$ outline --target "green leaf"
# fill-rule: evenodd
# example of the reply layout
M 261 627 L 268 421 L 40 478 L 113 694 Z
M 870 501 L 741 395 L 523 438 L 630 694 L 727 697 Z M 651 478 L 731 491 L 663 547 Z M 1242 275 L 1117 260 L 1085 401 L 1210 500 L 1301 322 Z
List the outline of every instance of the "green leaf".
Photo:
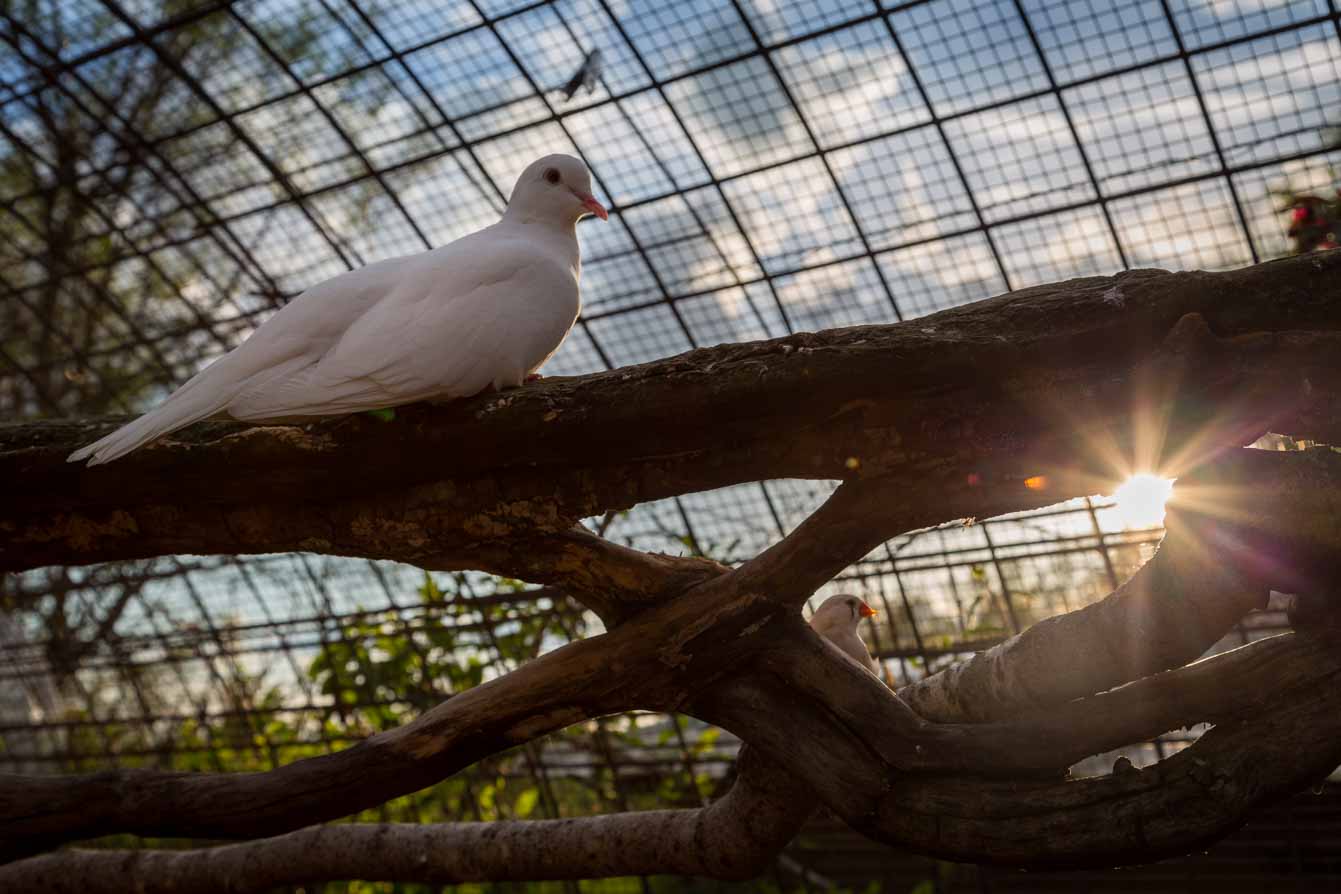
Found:
M 428 571 L 424 571 L 424 582 L 419 590 L 422 600 L 426 603 L 435 603 L 443 601 L 443 594 L 437 583 Z
M 518 797 L 515 803 L 514 811 L 517 818 L 527 818 L 533 811 L 538 801 L 539 793 L 537 788 L 532 787 L 523 791 Z

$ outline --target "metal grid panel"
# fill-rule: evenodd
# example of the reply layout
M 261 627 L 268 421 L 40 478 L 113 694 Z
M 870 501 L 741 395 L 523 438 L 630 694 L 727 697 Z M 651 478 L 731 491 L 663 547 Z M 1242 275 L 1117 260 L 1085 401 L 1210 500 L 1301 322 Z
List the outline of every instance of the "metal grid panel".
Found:
M 590 164 L 612 220 L 583 226 L 585 314 L 546 372 L 579 375 L 702 346 L 837 326 L 912 318 L 1018 287 L 1134 266 L 1227 268 L 1289 250 L 1273 189 L 1335 189 L 1329 167 L 1341 159 L 1324 127 L 1341 123 L 1341 19 L 1331 0 L 1205 2 L 998 0 L 653 3 L 633 0 L 366 3 L 361 0 L 36 0 L 2 14 L 0 66 L 0 323 L 20 336 L 0 343 L 0 412 L 9 417 L 124 411 L 151 404 L 305 287 L 354 265 L 447 242 L 496 219 L 520 167 L 544 151 L 578 152 Z M 592 628 L 563 598 L 469 575 L 428 585 L 420 571 L 386 564 L 288 555 L 232 561 L 168 559 L 91 569 L 50 569 L 3 582 L 0 648 L 0 685 L 0 765 L 45 771 L 141 762 L 208 768 L 267 767 L 399 721 L 457 688 Z M 1131 528 L 1109 504 L 1077 501 L 1041 513 L 892 540 L 816 595 L 854 589 L 883 610 L 866 632 L 894 681 L 913 679 L 1040 618 L 1096 599 L 1147 557 L 1159 531 Z M 574 802 L 596 811 L 646 803 L 660 778 L 677 778 L 674 796 L 694 804 L 722 780 L 732 745 L 668 719 L 638 716 L 579 728 L 369 815 L 420 817 L 428 800 L 447 818 L 515 815 L 519 799 L 499 796 L 498 778 L 536 787 L 533 809 L 547 816 Z M 824 482 L 768 482 L 659 502 L 591 525 L 640 548 L 744 558 L 784 536 L 830 491 Z M 558 89 L 594 49 L 604 60 L 594 86 L 565 99 Z M 394 659 L 410 669 L 405 692 L 378 682 L 378 668 Z

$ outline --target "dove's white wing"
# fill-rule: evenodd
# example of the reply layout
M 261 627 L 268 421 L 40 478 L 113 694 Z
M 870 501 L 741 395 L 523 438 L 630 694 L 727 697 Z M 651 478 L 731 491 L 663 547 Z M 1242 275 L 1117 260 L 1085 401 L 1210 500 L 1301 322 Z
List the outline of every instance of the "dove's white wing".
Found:
M 91 457 L 91 465 L 113 460 L 160 436 L 223 411 L 238 394 L 287 377 L 315 363 L 338 342 L 344 332 L 394 286 L 402 271 L 415 256 L 388 259 L 342 274 L 315 285 L 275 313 L 243 343 L 192 377 L 156 408 L 101 439 L 70 454 L 70 462 Z
M 260 421 L 330 415 L 388 407 L 430 398 L 470 396 L 489 386 L 516 386 L 558 348 L 577 316 L 579 305 L 576 271 L 562 259 L 539 250 L 533 240 L 503 239 L 497 232 L 485 250 L 470 237 L 445 248 L 409 259 L 390 291 L 361 315 L 317 362 L 278 378 L 268 377 L 251 385 L 227 405 L 227 413 L 241 420 Z

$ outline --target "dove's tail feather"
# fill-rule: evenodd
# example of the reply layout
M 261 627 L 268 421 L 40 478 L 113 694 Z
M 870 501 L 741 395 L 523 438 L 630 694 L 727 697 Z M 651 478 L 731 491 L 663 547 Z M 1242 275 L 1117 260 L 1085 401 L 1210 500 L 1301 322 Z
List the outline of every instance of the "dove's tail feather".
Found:
M 219 395 L 193 391 L 188 394 L 185 387 L 158 407 L 97 441 L 75 451 L 67 459 L 70 463 L 88 459 L 90 466 L 105 463 L 118 458 L 159 437 L 217 413 L 227 405 L 232 394 Z
M 310 359 L 302 355 L 292 356 L 270 366 L 260 366 L 233 351 L 198 373 L 174 392 L 159 406 L 99 440 L 75 451 L 67 459 L 68 463 L 88 459 L 90 466 L 105 463 L 118 458 L 162 436 L 214 415 L 230 407 L 246 389 L 281 381 L 310 363 Z

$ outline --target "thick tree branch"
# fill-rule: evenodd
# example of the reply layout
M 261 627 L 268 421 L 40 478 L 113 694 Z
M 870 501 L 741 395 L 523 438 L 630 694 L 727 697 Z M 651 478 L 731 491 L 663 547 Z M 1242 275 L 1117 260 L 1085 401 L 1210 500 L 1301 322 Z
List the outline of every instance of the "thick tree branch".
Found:
M 732 876 L 739 871 L 705 846 L 677 864 L 656 849 L 679 836 L 747 836 L 753 861 L 790 831 L 816 796 L 866 834 L 956 858 L 1060 866 L 1162 855 L 1221 834 L 1253 804 L 1302 785 L 1341 760 L 1341 657 L 1314 641 L 1288 637 L 1149 678 L 1196 656 L 1272 587 L 1326 595 L 1341 577 L 1341 457 L 1326 451 L 1281 455 L 1231 449 L 1271 427 L 1341 442 L 1341 252 L 1221 274 L 1132 273 L 1035 289 L 917 321 L 697 352 L 657 364 L 434 408 L 407 408 L 390 427 L 361 419 L 241 431 L 215 422 L 105 469 L 79 470 L 61 462 L 87 425 L 0 428 L 0 484 L 14 497 L 0 508 L 0 570 L 183 552 L 313 551 L 408 560 L 430 568 L 474 567 L 566 587 L 610 622 L 611 632 L 558 650 L 342 753 L 297 762 L 269 773 L 204 775 L 131 771 L 66 778 L 0 778 L 0 857 L 106 832 L 217 838 L 279 833 L 353 812 L 430 784 L 479 759 L 589 717 L 628 709 L 687 710 L 736 732 L 793 778 L 755 806 L 767 821 L 752 829 L 735 814 L 749 787 L 723 808 L 585 820 L 616 841 L 644 840 L 639 854 L 561 852 L 515 863 L 516 879 L 674 869 Z M 958 516 L 996 513 L 1058 501 L 1147 462 L 1179 477 L 1179 509 L 1156 561 L 1102 604 L 1039 625 L 967 665 L 895 697 L 802 625 L 793 608 L 823 581 L 894 533 Z M 847 479 L 827 504 L 788 538 L 738 569 L 623 550 L 574 527 L 577 518 L 652 498 L 777 475 Z M 1076 783 L 1059 779 L 1074 759 L 1201 719 L 1220 724 L 1188 751 L 1147 771 Z M 240 867 L 247 852 L 223 849 L 196 857 L 144 859 L 163 874 L 220 861 Z M 439 831 L 483 860 L 504 860 L 481 829 L 451 826 Z M 511 846 L 540 834 L 571 844 L 579 826 L 494 826 Z M 282 863 L 304 843 L 320 853 L 338 832 L 314 831 L 267 843 Z M 425 842 L 399 830 L 380 870 L 399 874 Z M 433 865 L 452 880 L 480 877 L 454 854 Z
M 975 474 L 982 491 L 1014 486 L 1048 468 L 1071 468 L 1112 478 L 1148 448 L 1137 443 L 1146 416 L 1168 421 L 1157 456 L 1198 459 L 1198 446 L 1245 443 L 1269 427 L 1340 443 L 1336 357 L 1341 338 L 1341 253 L 1334 252 L 1217 274 L 1141 271 L 1038 287 L 899 325 L 857 328 L 698 351 L 626 370 L 543 384 L 436 408 L 405 408 L 390 425 L 359 417 L 299 428 L 206 424 L 108 466 L 87 470 L 64 464 L 67 452 L 110 427 L 91 423 L 45 423 L 0 427 L 0 487 L 11 499 L 0 511 L 0 571 L 184 552 L 239 553 L 295 550 L 378 555 L 415 561 L 428 541 L 454 557 L 496 538 L 565 530 L 575 519 L 665 496 L 772 477 L 834 478 Z
M 0 786 L 0 833 L 11 855 L 53 841 L 118 831 L 210 837 L 277 833 L 343 815 L 423 787 L 491 753 L 598 714 L 631 709 L 690 710 L 741 735 L 786 764 L 780 750 L 801 738 L 826 742 L 827 790 L 864 798 L 881 785 L 862 764 L 872 755 L 901 772 L 971 768 L 983 763 L 1005 769 L 1056 768 L 1059 759 L 1045 749 L 1007 749 L 1015 740 L 986 730 L 946 734 L 880 688 L 868 675 L 831 653 L 822 693 L 800 678 L 783 676 L 756 693 L 757 676 L 744 670 L 785 644 L 783 663 L 813 669 L 817 640 L 790 609 L 761 593 L 728 592 L 730 573 L 694 586 L 686 594 L 636 613 L 610 633 L 564 647 L 505 676 L 451 699 L 411 724 L 338 754 L 297 762 L 269 773 L 201 775 L 126 771 L 87 778 L 7 779 Z M 1250 484 L 1258 514 L 1232 522 L 1233 568 L 1245 567 L 1237 556 L 1257 556 L 1261 532 L 1297 532 L 1304 547 L 1292 547 L 1302 568 L 1310 555 L 1336 556 L 1338 514 L 1315 518 L 1341 494 L 1341 456 L 1325 450 L 1293 454 L 1237 451 L 1210 464 L 1190 482 L 1218 497 L 1226 512 L 1248 505 L 1235 491 Z M 1031 704 L 1056 704 L 1084 691 L 1042 689 L 1037 682 L 1065 668 L 1090 681 L 1081 690 L 1106 688 L 1175 661 L 1159 649 L 1160 664 L 1145 668 L 1101 649 L 1082 660 L 1060 645 L 1040 649 L 1032 661 L 1063 659 L 1073 665 L 1034 665 L 1027 680 Z M 1173 591 L 1148 591 L 1132 616 L 1117 609 L 1107 633 L 1121 640 L 1151 641 L 1119 625 L 1156 611 L 1161 630 L 1193 630 L 1196 636 L 1173 637 L 1170 648 L 1192 657 L 1219 634 L 1201 619 L 1207 605 Z M 880 718 L 880 737 L 840 735 L 831 725 L 839 712 Z M 1174 574 L 1160 579 L 1163 586 L 1199 585 Z M 1190 528 L 1224 535 L 1225 524 Z M 1212 605 L 1218 624 L 1228 624 L 1226 610 Z M 784 705 L 788 723 L 775 722 Z M 1272 570 L 1254 570 L 1255 580 Z
M 805 783 L 838 815 L 868 836 L 948 858 L 1034 867 L 1093 866 L 1158 859 L 1210 841 L 1234 828 L 1250 808 L 1323 778 L 1341 759 L 1341 660 L 1336 641 L 1285 634 L 1099 695 L 1011 721 L 968 725 L 930 724 L 911 742 L 903 737 L 907 710 L 871 677 L 816 640 L 809 651 L 794 646 L 768 653 L 758 672 L 734 678 L 696 702 L 695 712 L 745 737 Z M 1056 771 L 1083 757 L 1151 738 L 1170 729 L 1205 721 L 1220 724 L 1191 748 L 1152 768 L 1111 777 L 1071 781 Z M 1051 776 L 1025 773 L 1052 766 Z M 785 711 L 787 725 L 768 722 Z
M 123 769 L 89 776 L 36 777 L 0 776 L 0 859 L 13 857 L 60 842 L 116 832 L 210 838 L 250 837 L 283 832 L 346 815 L 423 788 L 487 756 L 591 717 L 635 709 L 678 710 L 696 690 L 708 688 L 746 663 L 770 641 L 781 619 L 779 606 L 764 598 L 747 596 L 723 604 L 712 589 L 699 586 L 679 598 L 635 614 L 611 632 L 559 648 L 503 676 L 455 696 L 410 723 L 335 754 L 301 760 L 262 774 L 196 774 Z
M 966 779 L 911 778 L 892 788 L 860 828 L 872 836 L 946 858 L 1045 868 L 1110 865 L 1153 861 L 1204 847 L 1241 825 L 1249 809 L 1303 789 L 1324 778 L 1341 759 L 1341 683 L 1333 642 L 1325 655 L 1300 670 L 1302 677 L 1212 679 L 1211 687 L 1260 688 L 1275 698 L 1254 699 L 1254 711 L 1217 726 L 1188 748 L 1150 768 L 1077 782 L 1033 785 Z M 1289 688 L 1301 679 L 1310 685 Z
M 0 890 L 121 894 L 127 889 L 146 894 L 191 891 L 200 894 L 266 890 L 279 886 L 338 879 L 366 879 L 445 884 L 472 881 L 547 880 L 674 873 L 723 879 L 750 879 L 760 874 L 796 833 L 810 813 L 813 799 L 806 790 L 749 749 L 741 754 L 738 777 L 726 795 L 706 808 L 639 812 L 571 819 L 443 824 L 339 824 L 307 828 L 281 836 L 215 848 L 170 851 L 68 850 L 0 866 Z
M 902 688 L 899 695 L 920 715 L 938 721 L 980 721 L 1012 717 L 1025 710 L 1061 704 L 1193 660 L 1216 642 L 1249 610 L 1264 607 L 1269 589 L 1331 595 L 1341 570 L 1341 454 L 1324 448 L 1302 452 L 1232 451 L 1179 479 L 1166 523 L 1168 532 L 1157 554 L 1116 592 L 1086 608 L 1043 620 L 1013 638 L 941 672 Z
M 1095 478 L 1059 468 L 1047 476 L 1049 487 L 1033 490 L 1016 481 L 1013 486 L 984 489 L 980 484 L 982 473 L 971 483 L 958 471 L 910 468 L 883 477 L 854 479 L 842 483 L 826 501 L 787 536 L 713 585 L 734 592 L 760 592 L 783 604 L 798 608 L 822 585 L 896 535 L 956 519 L 996 515 L 1042 507 L 1061 500 L 1060 494 L 1087 494 L 1095 490 Z

